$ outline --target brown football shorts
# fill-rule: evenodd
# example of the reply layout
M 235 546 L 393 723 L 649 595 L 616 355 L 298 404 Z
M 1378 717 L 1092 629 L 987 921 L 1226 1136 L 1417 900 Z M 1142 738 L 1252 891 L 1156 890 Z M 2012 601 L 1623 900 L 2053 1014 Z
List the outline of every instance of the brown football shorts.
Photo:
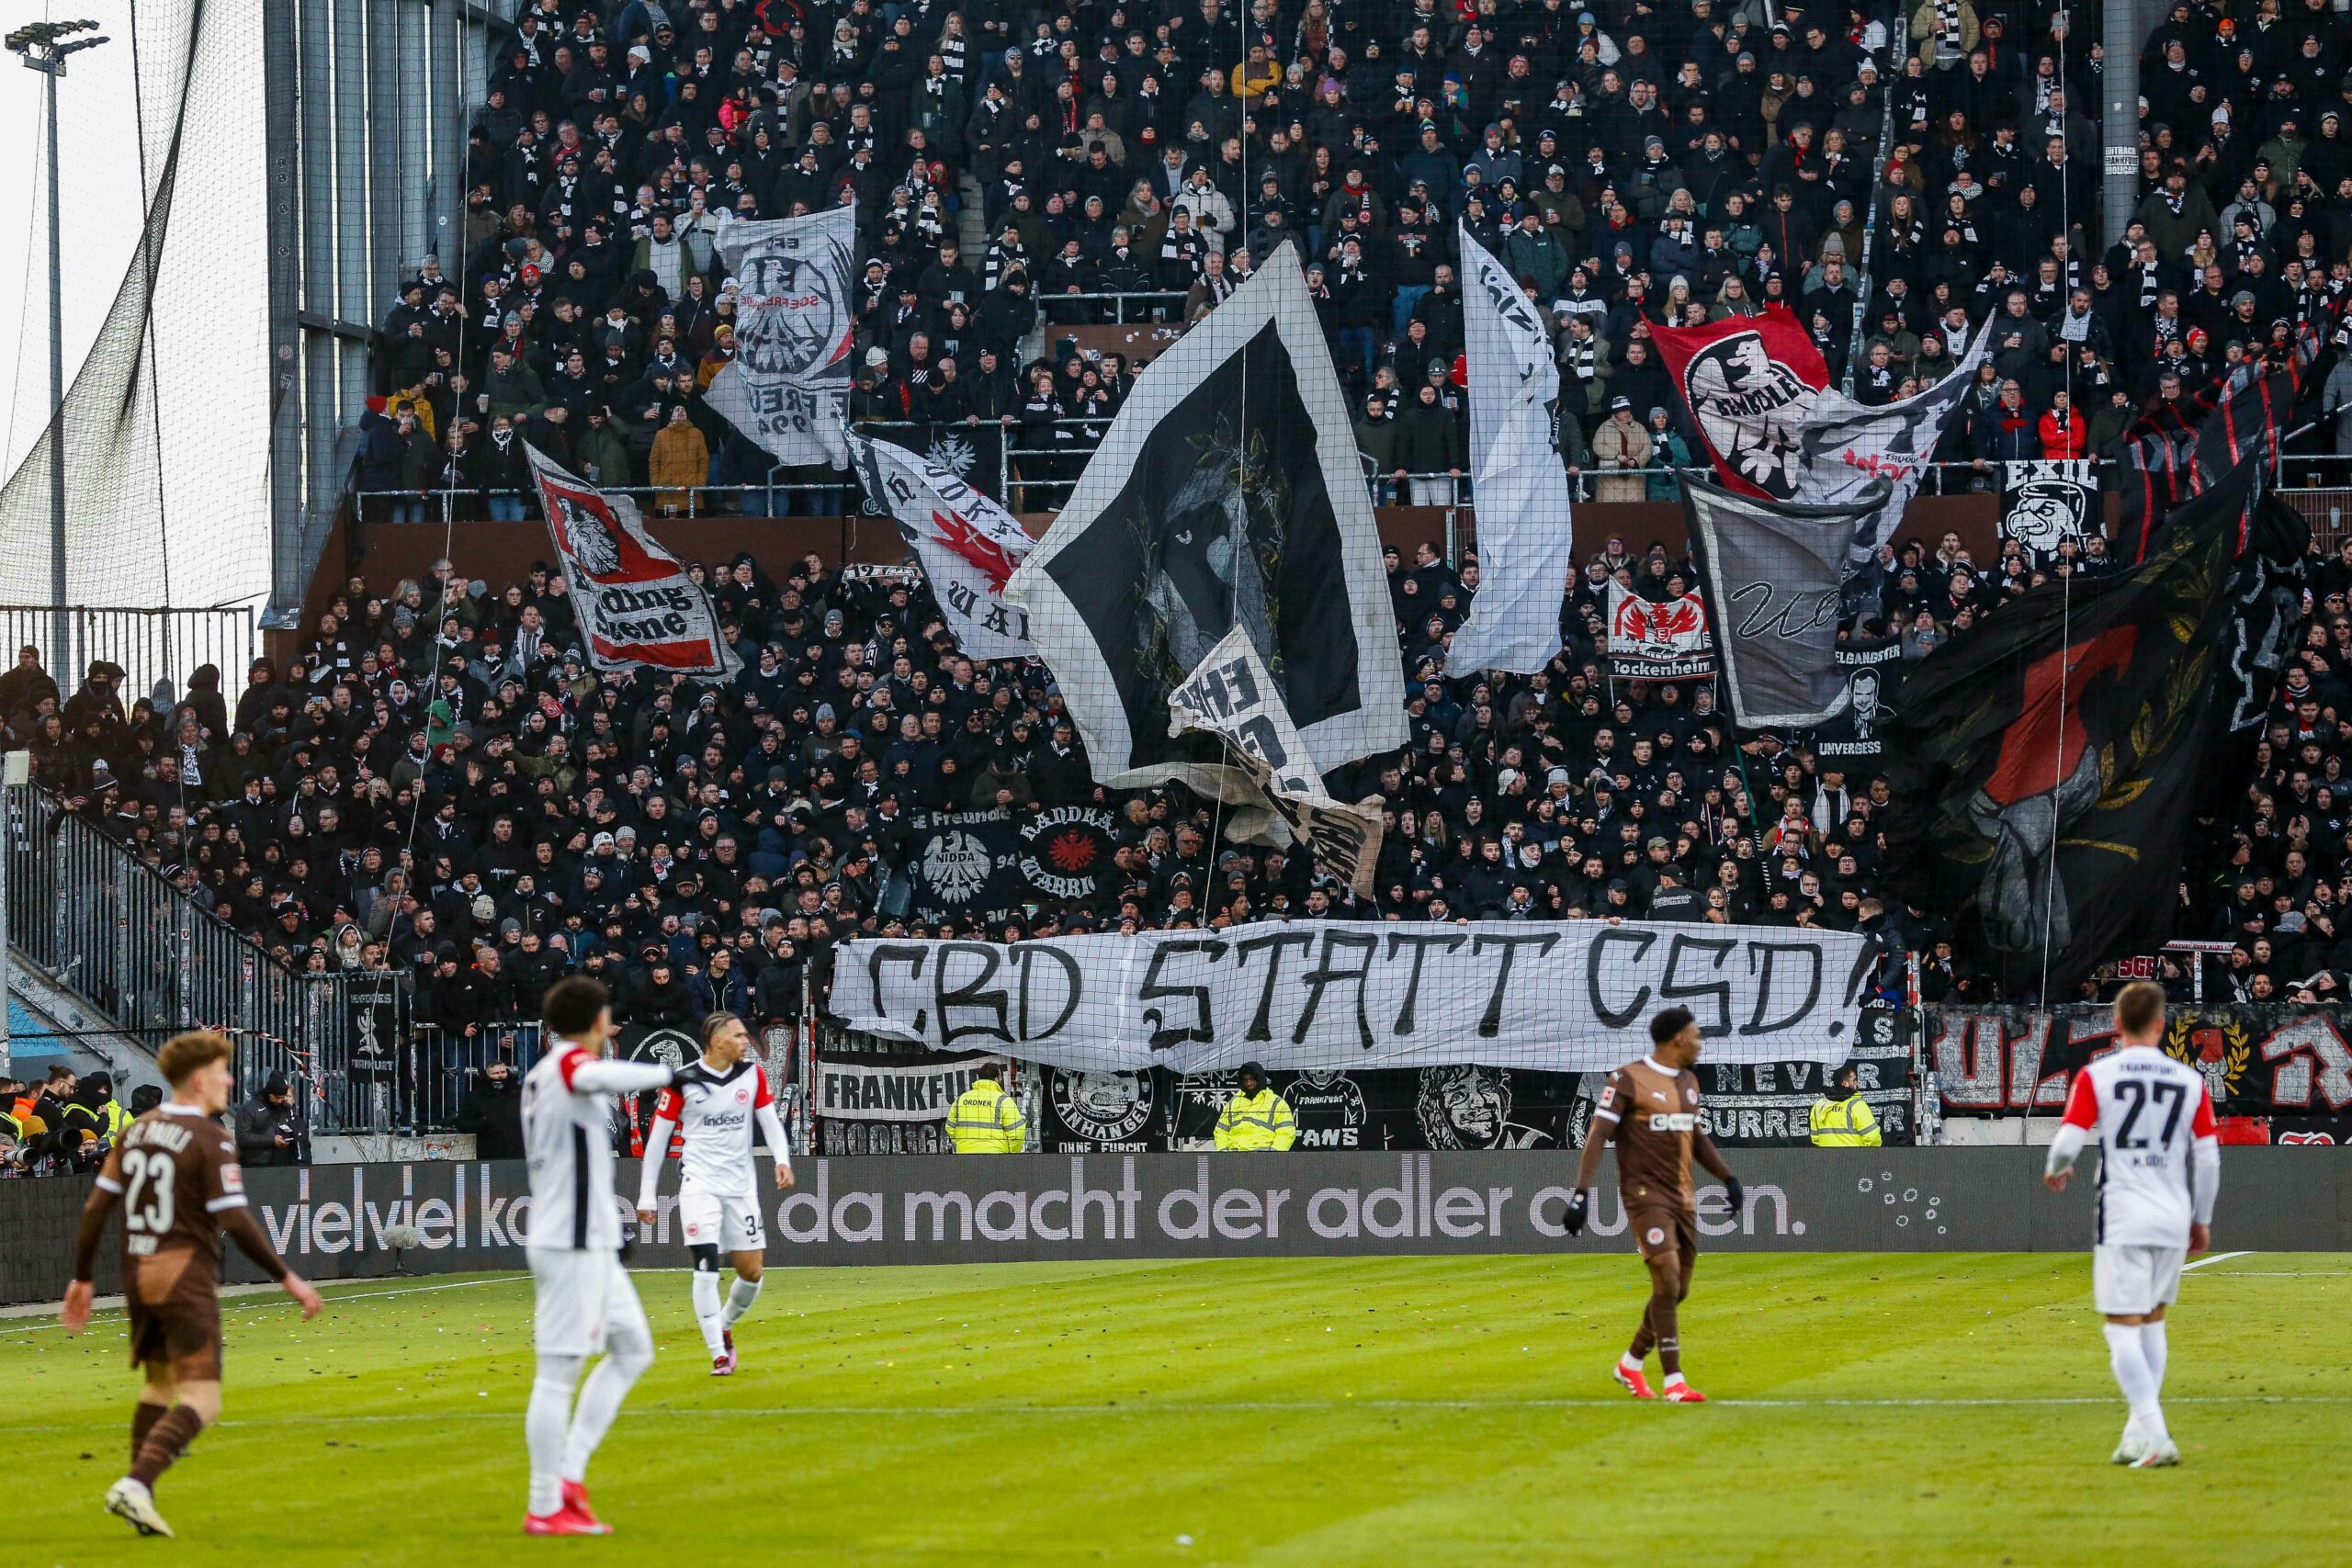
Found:
M 1694 1212 L 1680 1207 L 1657 1204 L 1640 1204 L 1628 1206 L 1628 1228 L 1645 1261 L 1655 1258 L 1678 1262 L 1697 1256 L 1699 1240 Z
M 188 1251 L 177 1250 L 134 1261 L 135 1276 L 126 1280 L 130 1354 L 133 1366 L 164 1365 L 175 1382 L 214 1382 L 221 1376 L 222 1329 L 214 1272 Z

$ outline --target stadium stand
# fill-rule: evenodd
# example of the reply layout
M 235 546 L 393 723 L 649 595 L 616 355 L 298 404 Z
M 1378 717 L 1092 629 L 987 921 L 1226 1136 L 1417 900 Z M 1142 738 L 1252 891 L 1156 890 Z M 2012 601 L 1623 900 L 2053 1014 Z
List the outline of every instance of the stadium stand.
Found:
M 1731 739 L 1706 682 L 1612 680 L 1600 649 L 1611 580 L 1659 604 L 1700 581 L 1680 544 L 1606 542 L 1562 604 L 1560 657 L 1532 678 L 1448 669 L 1445 645 L 1478 590 L 1476 557 L 1391 547 L 1386 560 L 1413 742 L 1343 771 L 1334 794 L 1384 798 L 1389 828 L 1369 901 L 1317 879 L 1305 858 L 1216 843 L 1211 808 L 1183 790 L 1100 791 L 1043 666 L 962 658 L 918 573 L 759 549 L 698 563 L 747 668 L 724 688 L 590 669 L 559 573 L 486 581 L 465 571 L 469 524 L 532 517 L 526 441 L 659 513 L 838 513 L 843 476 L 775 468 L 702 400 L 733 350 L 735 292 L 716 249 L 728 223 L 854 202 L 858 212 L 854 422 L 956 459 L 1019 512 L 1057 505 L 1131 389 L 1136 358 L 1205 312 L 1285 239 L 1300 244 L 1380 502 L 1466 500 L 1456 219 L 1521 277 L 1555 337 L 1561 459 L 1596 501 L 1670 499 L 1697 437 L 1647 344 L 1650 328 L 1790 307 L 1860 402 L 1882 405 L 1929 385 L 1996 313 L 1993 354 L 1944 431 L 1939 487 L 1991 491 L 2004 463 L 2114 453 L 2129 420 L 2331 315 L 2348 290 L 2347 22 L 2321 0 L 2270 5 L 2232 34 L 2184 2 L 2146 39 L 2140 198 L 2121 244 L 2098 246 L 2099 54 L 2053 6 L 1687 4 L 1212 0 L 1012 11 L 941 4 L 582 6 L 539 0 L 503 39 L 471 134 L 462 235 L 409 281 L 383 321 L 355 481 L 367 522 L 443 533 L 450 557 L 416 581 L 350 581 L 304 631 L 298 658 L 201 672 L 174 707 L 23 668 L 0 680 L 0 709 L 57 801 L 297 969 L 410 971 L 417 1019 L 459 1037 L 532 1012 L 551 979 L 578 968 L 614 979 L 627 1017 L 685 1021 L 716 1006 L 782 1019 L 845 933 L 956 931 L 908 913 L 919 812 L 1101 803 L 1115 815 L 1114 859 L 1090 898 L 1037 900 L 996 937 L 1224 922 L 1281 910 L 1347 919 L 1664 918 L 1863 929 L 1919 957 L 1921 1000 L 1988 1000 L 1940 915 L 1882 896 L 1885 780 L 1868 748 L 1848 763 L 1801 731 Z M 2241 998 L 2341 999 L 2352 963 L 2352 814 L 2342 784 L 2352 545 L 2311 561 L 2312 621 L 2241 792 L 2207 818 L 2181 882 L 2184 934 L 2235 942 L 2229 981 Z M 1905 534 L 1843 635 L 1912 658 L 1972 628 L 2046 574 L 2111 570 L 2107 540 L 2050 560 Z

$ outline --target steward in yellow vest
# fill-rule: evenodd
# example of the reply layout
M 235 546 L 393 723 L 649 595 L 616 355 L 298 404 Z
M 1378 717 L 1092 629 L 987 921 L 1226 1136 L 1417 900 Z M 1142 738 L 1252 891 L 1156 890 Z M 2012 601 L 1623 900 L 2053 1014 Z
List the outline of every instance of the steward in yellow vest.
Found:
M 1835 1071 L 1832 1089 L 1811 1106 L 1810 1120 L 1811 1141 L 1815 1147 L 1881 1147 L 1883 1137 L 1873 1111 L 1859 1093 L 1857 1066 L 1848 1062 Z
M 1261 1065 L 1251 1061 L 1239 1068 L 1239 1089 L 1225 1107 L 1215 1130 L 1214 1147 L 1219 1150 L 1288 1152 L 1294 1145 L 1296 1134 L 1292 1107 L 1270 1087 Z
M 956 1154 L 1005 1154 L 1023 1151 L 1029 1124 L 1019 1104 L 992 1074 L 978 1078 L 953 1103 L 946 1125 L 953 1148 Z

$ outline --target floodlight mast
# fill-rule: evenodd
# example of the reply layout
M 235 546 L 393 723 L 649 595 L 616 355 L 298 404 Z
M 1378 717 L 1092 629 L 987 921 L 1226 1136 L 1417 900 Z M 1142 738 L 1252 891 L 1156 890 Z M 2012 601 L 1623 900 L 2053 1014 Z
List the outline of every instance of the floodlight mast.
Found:
M 48 141 L 50 374 L 51 406 L 50 427 L 51 487 L 51 672 L 69 682 L 79 675 L 71 644 L 71 620 L 67 600 L 65 476 L 59 131 L 57 85 L 72 55 L 107 43 L 106 36 L 78 36 L 95 33 L 99 23 L 85 20 L 30 23 L 6 35 L 6 49 L 19 55 L 24 65 L 44 74 Z

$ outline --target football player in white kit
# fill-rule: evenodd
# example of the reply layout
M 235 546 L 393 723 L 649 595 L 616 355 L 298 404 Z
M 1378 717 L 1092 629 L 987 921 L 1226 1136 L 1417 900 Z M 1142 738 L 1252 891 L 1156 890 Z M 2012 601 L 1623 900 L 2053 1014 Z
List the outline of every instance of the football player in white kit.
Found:
M 775 1158 L 775 1188 L 784 1191 L 793 1186 L 788 1141 L 763 1069 L 749 1058 L 750 1034 L 741 1019 L 723 1011 L 706 1018 L 699 1032 L 704 1046 L 697 1074 L 685 1074 L 661 1096 L 646 1139 L 637 1211 L 642 1223 L 656 1222 L 655 1190 L 673 1128 L 683 1133 L 682 1172 L 677 1210 L 685 1244 L 693 1258 L 692 1303 L 718 1376 L 732 1375 L 738 1364 L 731 1329 L 755 1302 L 762 1289 L 763 1242 L 760 1195 L 752 1155 L 754 1126 Z M 724 1247 L 736 1273 L 722 1306 L 718 1286 L 718 1254 Z
M 532 1535 L 604 1535 L 612 1531 L 594 1516 L 583 1483 L 587 1463 L 614 1420 L 628 1389 L 653 1359 L 653 1344 L 646 1317 L 621 1259 L 621 1213 L 615 1180 L 614 1115 L 616 1095 L 669 1087 L 674 1071 L 663 1064 L 613 1062 L 605 1055 L 615 1032 L 607 987 L 592 977 L 574 975 L 553 985 L 543 998 L 545 1046 L 523 1084 L 521 1114 L 532 1192 L 526 1249 L 534 1280 L 536 1373 L 525 1420 L 530 1474 L 526 1532 Z M 581 1375 L 591 1357 L 603 1356 L 582 1387 Z
M 2096 1308 L 2105 1316 L 2111 1367 L 2132 1412 L 2112 1461 L 2145 1469 L 2179 1463 L 2179 1451 L 2167 1430 L 2159 1400 L 2167 1361 L 2165 1310 L 2176 1299 L 2184 1261 L 2207 1250 L 2220 1170 L 2217 1126 L 2203 1076 L 2158 1049 L 2165 1019 L 2162 987 L 2143 980 L 2124 987 L 2113 1007 L 2120 1048 L 2088 1064 L 2074 1078 L 2061 1126 L 2048 1152 L 2045 1182 L 2053 1190 L 2064 1190 L 2073 1165 L 2095 1131 L 2101 1148 L 2093 1274 Z

